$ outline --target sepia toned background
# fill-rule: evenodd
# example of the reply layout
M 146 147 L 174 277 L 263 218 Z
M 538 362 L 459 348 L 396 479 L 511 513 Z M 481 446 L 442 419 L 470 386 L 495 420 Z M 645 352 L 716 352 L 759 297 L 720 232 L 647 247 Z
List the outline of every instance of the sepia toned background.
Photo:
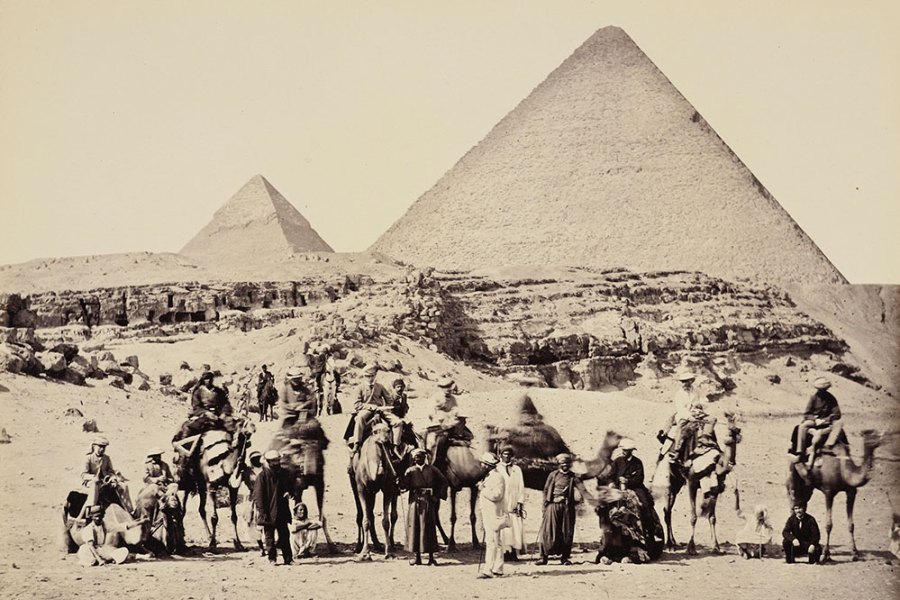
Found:
M 45 257 L 135 251 L 178 251 L 224 201 L 255 173 L 262 173 L 303 213 L 326 241 L 338 251 L 362 251 L 596 29 L 612 24 L 623 27 L 852 283 L 900 282 L 900 243 L 895 228 L 900 219 L 900 108 L 900 39 L 896 35 L 900 4 L 886 0 L 848 2 L 807 0 L 735 2 L 587 2 L 583 1 L 329 2 L 32 2 L 1 0 L 0 13 L 0 264 Z

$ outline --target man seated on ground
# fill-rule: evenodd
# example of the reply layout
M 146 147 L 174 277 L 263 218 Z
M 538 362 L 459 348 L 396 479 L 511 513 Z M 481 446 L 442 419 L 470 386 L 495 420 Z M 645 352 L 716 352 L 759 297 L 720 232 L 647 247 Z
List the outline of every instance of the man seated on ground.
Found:
M 366 432 L 374 416 L 379 415 L 391 430 L 391 439 L 395 454 L 401 443 L 403 421 L 393 413 L 395 399 L 387 389 L 376 381 L 378 366 L 371 365 L 364 370 L 367 383 L 359 390 L 355 406 L 356 412 L 355 416 L 352 446 L 352 451 L 354 455 L 359 453 Z
M 292 521 L 290 525 L 291 539 L 292 547 L 294 555 L 298 558 L 308 558 L 314 555 L 314 551 L 317 539 L 318 530 L 321 529 L 321 523 L 309 519 L 307 506 L 302 503 L 298 503 L 295 507 Z
M 123 483 L 127 480 L 117 471 L 113 468 L 110 457 L 105 453 L 109 442 L 104 436 L 96 436 L 92 442 L 91 449 L 88 453 L 81 477 L 82 486 L 87 488 L 87 499 L 81 514 L 86 514 L 89 508 L 100 505 L 103 494 L 108 490 L 117 495 L 123 507 L 130 512 L 133 508 L 128 487 Z
M 121 537 L 118 533 L 108 532 L 103 520 L 104 510 L 100 505 L 93 505 L 89 512 L 89 519 L 86 525 L 73 534 L 73 539 L 80 544 L 77 554 L 79 562 L 83 567 L 100 566 L 110 563 L 122 564 L 127 559 L 129 552 L 127 548 L 117 547 L 121 542 Z
M 795 444 L 795 452 L 799 460 L 803 460 L 806 451 L 807 435 L 811 437 L 811 445 L 807 460 L 807 467 L 812 468 L 816 451 L 821 447 L 831 447 L 837 442 L 842 431 L 841 412 L 836 399 L 828 390 L 831 386 L 830 381 L 823 377 L 818 377 L 813 384 L 817 391 L 809 398 L 802 421 L 797 428 Z
M 184 455 L 193 456 L 193 453 L 188 453 L 178 442 L 189 437 L 202 434 L 207 431 L 217 429 L 224 430 L 233 435 L 235 430 L 235 423 L 233 417 L 233 410 L 225 390 L 214 385 L 214 374 L 206 370 L 201 376 L 192 393 L 191 409 L 188 418 L 173 438 L 172 442 L 178 452 Z M 192 447 L 196 453 L 198 445 L 195 443 Z
M 806 513 L 806 506 L 802 503 L 796 503 L 792 509 L 793 513 L 787 520 L 783 530 L 783 546 L 786 563 L 794 563 L 797 557 L 808 556 L 809 565 L 818 563 L 821 552 L 820 539 L 820 533 L 816 519 Z
M 442 389 L 434 398 L 434 406 L 433 411 L 429 416 L 429 425 L 427 429 L 425 443 L 431 454 L 430 463 L 438 468 L 443 468 L 446 458 L 447 448 L 450 444 L 451 439 L 466 443 L 471 441 L 474 436 L 466 425 L 466 417 L 459 412 L 457 399 L 453 392 L 455 387 L 455 382 L 448 377 L 439 382 L 438 387 Z

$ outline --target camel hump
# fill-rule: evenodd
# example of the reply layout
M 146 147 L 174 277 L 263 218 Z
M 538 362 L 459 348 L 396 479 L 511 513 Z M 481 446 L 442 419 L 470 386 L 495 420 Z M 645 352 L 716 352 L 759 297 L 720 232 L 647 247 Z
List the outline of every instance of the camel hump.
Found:
M 470 447 L 466 446 L 449 446 L 447 449 L 447 464 L 446 475 L 450 484 L 454 487 L 459 487 L 463 486 L 468 482 L 472 482 L 477 481 L 482 472 L 481 464 Z

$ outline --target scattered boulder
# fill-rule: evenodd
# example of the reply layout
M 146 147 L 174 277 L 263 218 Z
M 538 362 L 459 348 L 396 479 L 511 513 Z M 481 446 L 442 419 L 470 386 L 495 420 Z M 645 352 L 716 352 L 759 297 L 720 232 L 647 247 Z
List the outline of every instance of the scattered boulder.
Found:
M 93 419 L 88 419 L 83 422 L 82 427 L 83 432 L 88 432 L 95 433 L 100 431 L 95 420 Z
M 52 374 L 58 380 L 77 385 L 85 385 L 85 376 L 76 369 L 67 368 L 57 374 Z
M 172 384 L 173 378 L 172 374 L 168 373 L 161 373 L 159 376 L 159 382 L 161 386 L 171 386 Z
M 353 352 L 348 355 L 347 359 L 350 365 L 357 368 L 361 368 L 366 365 L 366 361 L 356 352 Z
M 775 374 L 770 374 L 766 376 L 766 378 L 770 383 L 775 384 L 779 384 L 781 383 L 781 379 L 779 375 Z
M 64 355 L 57 352 L 50 351 L 48 352 L 41 352 L 36 355 L 44 370 L 53 373 L 58 373 L 63 371 L 67 368 L 67 364 Z
M 0 428 L 0 444 L 6 444 L 11 443 L 12 439 L 10 435 L 7 432 L 5 428 Z
M 785 361 L 784 360 L 784 365 L 787 367 L 792 367 L 796 365 L 796 364 L 795 360 L 791 357 L 787 357 Z
M 195 386 L 198 381 L 198 376 L 189 370 L 182 369 L 173 375 L 172 380 L 172 385 L 181 392 L 188 392 Z
M 180 398 L 181 396 L 178 390 L 174 386 L 170 385 L 161 385 L 159 391 L 164 395 L 178 397 Z
M 0 344 L 0 372 L 18 373 L 25 372 L 28 363 L 13 350 L 8 344 Z
M 110 382 L 109 385 L 116 388 L 125 390 L 125 384 L 122 379 L 121 379 L 117 377 L 113 377 Z
M 54 346 L 50 351 L 61 354 L 64 356 L 66 363 L 70 363 L 79 353 L 79 349 L 77 345 L 72 343 L 61 343 Z
M 63 415 L 65 417 L 83 417 L 83 413 L 79 409 L 75 408 L 67 408 Z
M 107 351 L 103 351 L 97 356 L 97 360 L 101 362 L 106 361 L 117 362 L 112 352 Z
M 135 355 L 131 355 L 125 358 L 124 364 L 127 364 L 137 369 L 139 368 L 139 358 Z
M 137 388 L 140 391 L 149 391 L 151 388 L 149 381 L 145 378 L 140 377 L 142 378 L 138 378 L 139 382 Z

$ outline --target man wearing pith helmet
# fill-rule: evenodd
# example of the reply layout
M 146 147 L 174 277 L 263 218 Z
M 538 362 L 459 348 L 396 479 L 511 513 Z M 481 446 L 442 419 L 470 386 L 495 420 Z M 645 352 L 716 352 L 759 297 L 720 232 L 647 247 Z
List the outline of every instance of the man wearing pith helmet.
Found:
M 819 377 L 812 382 L 815 391 L 808 401 L 802 420 L 797 429 L 796 442 L 796 453 L 801 461 L 806 450 L 807 434 L 811 434 L 811 446 L 807 462 L 807 467 L 812 468 L 816 450 L 821 446 L 830 447 L 836 443 L 842 431 L 841 412 L 836 399 L 828 390 L 831 386 L 831 382 L 825 377 Z

